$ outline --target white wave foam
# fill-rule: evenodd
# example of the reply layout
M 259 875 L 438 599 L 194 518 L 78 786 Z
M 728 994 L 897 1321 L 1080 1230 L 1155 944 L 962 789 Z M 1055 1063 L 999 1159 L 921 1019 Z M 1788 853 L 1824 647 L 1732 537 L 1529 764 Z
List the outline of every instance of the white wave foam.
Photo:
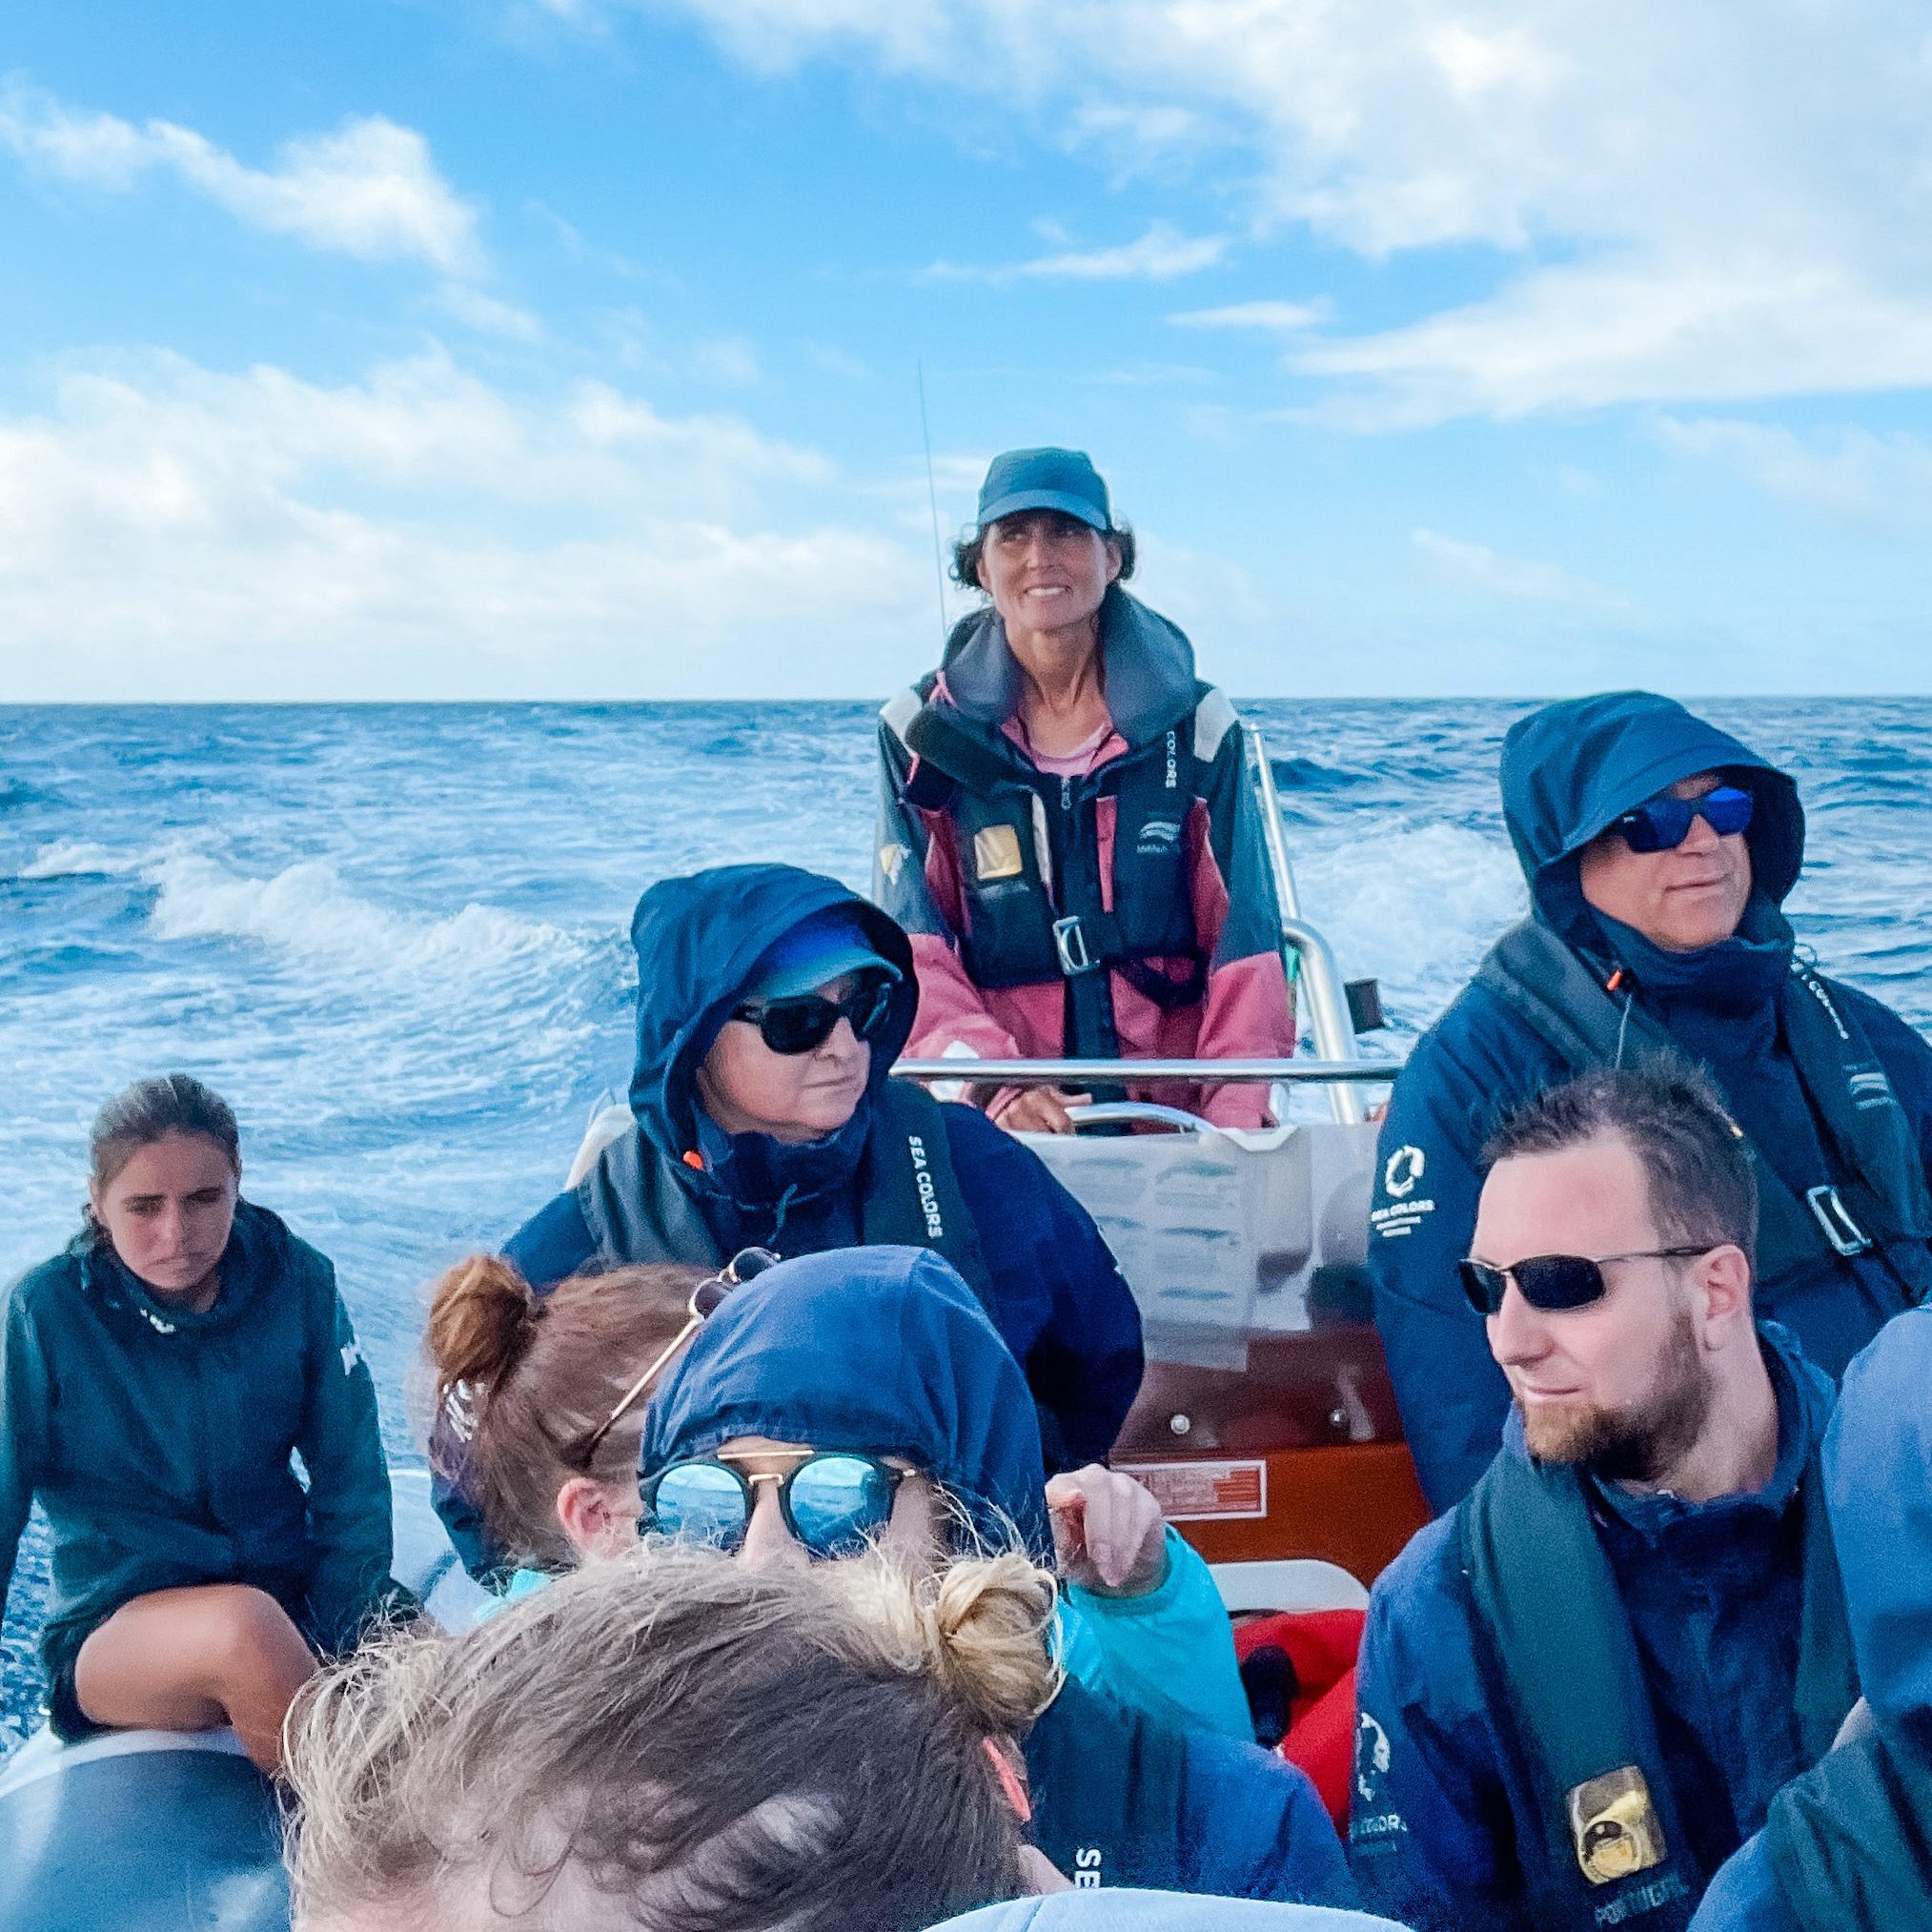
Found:
M 110 852 L 107 848 L 93 842 L 60 840 L 42 847 L 17 873 L 21 880 L 48 880 L 70 877 L 120 877 L 136 872 L 141 863 L 138 857 Z
M 1330 940 L 1347 976 L 1377 975 L 1403 1031 L 1419 1030 L 1454 996 L 1495 937 L 1522 915 L 1528 902 L 1524 882 L 1510 846 L 1466 827 L 1440 824 L 1395 829 L 1361 824 L 1344 844 L 1294 849 L 1297 883 L 1306 912 Z
M 159 938 L 223 937 L 256 941 L 285 954 L 342 968 L 384 972 L 437 967 L 460 970 L 489 969 L 540 957 L 575 962 L 586 956 L 586 943 L 559 927 L 473 902 L 446 918 L 422 921 L 360 898 L 346 886 L 334 866 L 323 861 L 302 861 L 266 879 L 234 874 L 205 855 L 180 854 L 161 859 L 142 874 L 159 892 L 150 917 L 151 929 Z

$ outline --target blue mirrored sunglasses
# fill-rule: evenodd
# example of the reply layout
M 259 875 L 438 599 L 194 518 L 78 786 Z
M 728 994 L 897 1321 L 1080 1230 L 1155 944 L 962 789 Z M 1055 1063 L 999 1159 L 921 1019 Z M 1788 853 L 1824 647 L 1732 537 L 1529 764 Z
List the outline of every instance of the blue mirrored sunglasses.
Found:
M 1720 837 L 1743 833 L 1753 821 L 1754 796 L 1740 787 L 1722 785 L 1698 798 L 1684 799 L 1666 794 L 1651 800 L 1616 819 L 1608 829 L 1621 838 L 1633 852 L 1647 853 L 1675 849 L 1684 842 L 1696 818 L 1702 817 Z
M 640 1530 L 701 1543 L 733 1553 L 744 1543 L 759 1483 L 774 1484 L 786 1527 L 813 1557 L 835 1557 L 858 1553 L 888 1523 L 904 1471 L 878 1457 L 847 1452 L 819 1452 L 805 1456 L 784 1474 L 751 1474 L 713 1456 L 672 1464 L 642 1483 Z

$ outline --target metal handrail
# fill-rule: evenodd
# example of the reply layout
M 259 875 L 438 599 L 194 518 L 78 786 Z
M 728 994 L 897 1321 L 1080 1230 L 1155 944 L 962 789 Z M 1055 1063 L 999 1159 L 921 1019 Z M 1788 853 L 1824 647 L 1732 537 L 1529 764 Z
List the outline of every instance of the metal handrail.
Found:
M 901 1060 L 893 1068 L 894 1074 L 920 1082 L 996 1083 L 1000 1086 L 1031 1087 L 1074 1083 L 1146 1084 L 1164 1082 L 1216 1084 L 1278 1082 L 1313 1085 L 1392 1083 L 1401 1069 L 1401 1061 L 1355 1059 L 1341 1062 L 1308 1059 L 986 1059 L 954 1057 Z
M 1352 1064 L 1361 1057 L 1338 966 L 1325 937 L 1302 919 L 1270 760 L 1263 735 L 1257 727 L 1244 722 L 1243 728 L 1262 816 L 1264 838 L 1273 879 L 1284 946 L 1292 946 L 1301 964 L 1297 981 L 1306 998 L 1310 1029 L 1322 1061 Z M 1359 1095 L 1338 1080 L 1330 1088 L 1331 1107 L 1336 1120 L 1348 1125 L 1366 1118 Z

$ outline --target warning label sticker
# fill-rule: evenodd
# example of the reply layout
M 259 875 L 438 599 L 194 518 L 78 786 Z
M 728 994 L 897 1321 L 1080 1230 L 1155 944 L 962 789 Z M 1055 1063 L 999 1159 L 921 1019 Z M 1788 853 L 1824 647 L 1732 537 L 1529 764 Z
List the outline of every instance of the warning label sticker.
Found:
M 1169 1521 L 1265 1518 L 1267 1515 L 1267 1469 L 1264 1461 L 1132 1463 L 1125 1466 L 1131 1474 L 1150 1491 Z

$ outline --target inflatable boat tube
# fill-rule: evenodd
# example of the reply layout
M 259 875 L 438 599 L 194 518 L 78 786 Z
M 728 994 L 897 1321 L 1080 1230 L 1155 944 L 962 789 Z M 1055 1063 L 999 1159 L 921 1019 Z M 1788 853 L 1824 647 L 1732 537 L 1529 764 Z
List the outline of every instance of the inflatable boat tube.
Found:
M 243 1756 L 232 1733 L 114 1732 L 70 1746 L 43 1729 L 0 1767 L 0 1932 L 289 1932 L 289 1901 L 281 1857 L 282 1817 L 274 1786 Z M 404 1469 L 394 1473 L 396 1572 L 445 1629 L 467 1627 L 485 1594 L 466 1575 L 430 1506 L 427 1474 Z

